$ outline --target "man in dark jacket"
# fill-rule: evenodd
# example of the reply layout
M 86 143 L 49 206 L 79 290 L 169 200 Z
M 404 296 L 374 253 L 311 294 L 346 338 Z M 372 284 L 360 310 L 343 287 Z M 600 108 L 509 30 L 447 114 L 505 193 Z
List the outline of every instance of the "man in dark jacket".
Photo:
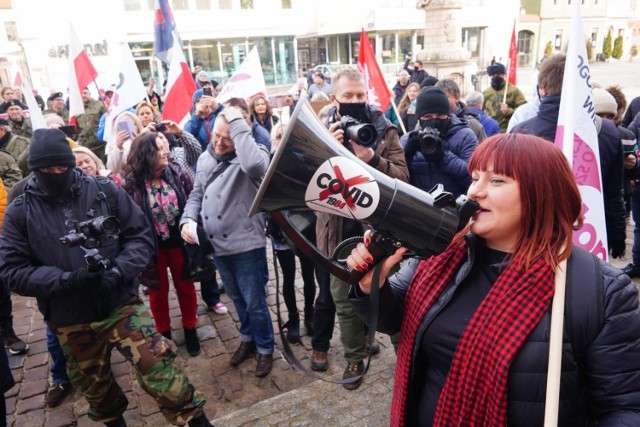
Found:
M 606 227 L 609 251 L 612 257 L 617 258 L 623 256 L 625 251 L 626 225 L 626 213 L 623 196 L 624 192 L 623 178 L 624 174 L 624 156 L 620 133 L 613 121 L 596 117 L 601 125 L 598 131 L 598 143 L 603 191 Z M 536 116 L 519 124 L 512 129 L 510 133 L 523 133 L 537 135 L 553 143 L 555 139 L 560 103 L 566 56 L 558 53 L 542 62 L 538 76 L 538 86 L 541 97 L 541 105 Z
M 414 65 L 413 69 L 409 69 L 409 64 L 411 60 L 411 56 L 408 54 L 405 61 L 403 68 L 410 74 L 410 79 L 409 83 L 415 82 L 421 85 L 422 83 L 429 75 L 426 70 L 423 69 L 423 65 L 422 61 L 416 60 L 413 65 Z
M 439 88 L 431 87 L 423 90 L 417 98 L 416 107 L 416 116 L 419 117 L 420 129 L 410 132 L 401 139 L 410 173 L 410 183 L 415 186 L 425 191 L 430 191 L 436 184 L 443 184 L 445 190 L 452 193 L 456 197 L 465 193 L 471 181 L 467 166 L 469 160 L 478 143 L 477 138 L 469 127 L 455 115 L 450 113 L 450 103 L 444 91 Z
M 68 361 L 69 376 L 74 386 L 89 402 L 89 418 L 110 426 L 126 426 L 123 416 L 128 401 L 108 368 L 112 349 L 116 348 L 132 365 L 143 388 L 157 400 L 169 422 L 179 425 L 210 426 L 203 412 L 205 400 L 193 387 L 174 360 L 177 351 L 174 343 L 155 332 L 150 314 L 138 295 L 138 275 L 153 255 L 155 247 L 152 231 L 142 212 L 121 188 L 108 180 L 100 181 L 74 168 L 75 158 L 63 132 L 57 129 L 40 129 L 35 131 L 29 150 L 28 167 L 34 172 L 22 195 L 15 199 L 6 211 L 0 241 L 0 278 L 17 294 L 35 297 L 46 322 L 59 339 Z
M 394 101 L 397 107 L 400 102 L 406 90 L 406 89 L 410 82 L 410 75 L 407 70 L 403 69 L 398 75 L 398 80 L 392 89 L 394 94 Z
M 366 103 L 367 90 L 362 76 L 356 69 L 345 69 L 337 74 L 332 81 L 332 99 L 333 107 L 329 112 L 328 120 L 329 130 L 338 142 L 342 144 L 362 161 L 386 175 L 407 182 L 408 172 L 397 131 L 384 117 L 384 113 Z M 349 285 L 341 280 L 321 270 L 318 274 L 319 286 L 319 294 L 315 304 L 311 367 L 317 371 L 324 371 L 328 368 L 327 353 L 333 330 L 333 320 L 336 313 L 340 324 L 340 337 L 347 365 L 342 379 L 359 378 L 353 382 L 342 385 L 351 391 L 361 385 L 364 368 L 363 361 L 367 355 L 364 326 L 351 307 L 347 300 Z M 339 243 L 348 238 L 363 234 L 362 224 L 350 219 L 329 213 L 317 212 L 316 237 L 318 248 L 326 254 L 331 255 Z M 340 121 L 347 115 L 362 123 L 369 123 L 375 126 L 378 133 L 375 147 L 361 145 L 346 135 Z M 375 347 L 368 350 L 375 354 Z
M 479 116 L 471 111 L 460 99 L 460 90 L 458 85 L 453 79 L 441 79 L 434 86 L 440 88 L 445 92 L 449 101 L 452 113 L 462 120 L 467 122 L 469 128 L 473 131 L 477 138 L 478 142 L 482 142 L 487 136 L 483 126 L 479 120 Z

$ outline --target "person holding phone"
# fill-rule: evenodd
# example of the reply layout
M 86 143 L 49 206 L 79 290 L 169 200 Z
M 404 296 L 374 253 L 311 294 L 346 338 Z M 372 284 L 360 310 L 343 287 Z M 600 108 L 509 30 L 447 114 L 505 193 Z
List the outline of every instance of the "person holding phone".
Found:
M 193 93 L 192 98 L 194 109 L 190 119 L 183 129 L 193 135 L 200 143 L 202 151 L 206 150 L 209 144 L 214 123 L 217 116 L 224 108 L 222 104 L 219 104 L 214 96 L 205 94 L 204 89 L 200 89 Z
M 143 126 L 137 115 L 129 111 L 124 111 L 117 116 L 112 129 L 112 134 L 106 145 L 107 162 L 105 166 L 121 178 L 123 177 L 123 167 L 131 148 L 132 142 L 143 130 Z

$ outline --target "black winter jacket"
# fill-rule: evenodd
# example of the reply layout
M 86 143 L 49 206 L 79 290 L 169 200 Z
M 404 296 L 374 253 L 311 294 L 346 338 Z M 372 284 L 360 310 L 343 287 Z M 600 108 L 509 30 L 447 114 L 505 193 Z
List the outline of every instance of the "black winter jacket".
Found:
M 120 234 L 117 243 L 98 249 L 103 258 L 114 261 L 124 277 L 124 284 L 106 299 L 97 299 L 91 288 L 83 292 L 70 292 L 61 285 L 65 273 L 86 267 L 83 250 L 79 247 L 70 248 L 61 244 L 59 238 L 72 231 L 72 220 L 83 221 L 91 218 L 89 214 L 95 209 L 94 217 L 110 215 L 108 201 L 99 198 L 100 189 L 94 178 L 86 175 L 80 170 L 76 169 L 71 199 L 65 201 L 52 198 L 40 189 L 34 176 L 28 181 L 24 195 L 15 199 L 7 209 L 3 224 L 3 232 L 0 238 L 0 279 L 9 285 L 11 290 L 21 295 L 36 297 L 39 309 L 46 320 L 61 326 L 102 320 L 101 314 L 136 298 L 139 286 L 138 275 L 152 256 L 155 246 L 152 231 L 144 215 L 122 188 L 108 180 L 117 205 Z
M 602 127 L 598 135 L 598 144 L 600 157 L 607 236 L 609 242 L 618 241 L 624 241 L 626 236 L 626 212 L 624 204 L 624 188 L 623 179 L 624 175 L 623 150 L 619 131 L 613 122 L 605 119 L 602 123 Z M 555 142 L 555 137 L 560 104 L 560 95 L 542 97 L 541 104 L 537 116 L 518 124 L 512 129 L 510 133 L 520 133 L 537 135 L 551 142 Z
M 586 304 L 593 310 L 604 309 L 604 320 L 595 339 L 588 345 L 582 358 L 576 357 L 565 321 L 558 426 L 586 426 L 590 411 L 598 421 L 598 427 L 640 425 L 640 312 L 637 287 L 621 271 L 599 260 L 602 268 L 603 278 L 603 301 L 595 302 L 594 292 L 581 292 L 587 284 L 572 282 L 572 291 L 579 297 L 570 299 L 578 304 Z M 527 339 L 511 365 L 509 373 L 507 397 L 508 426 L 513 427 L 538 427 L 543 425 L 549 347 L 550 309 Z M 387 285 L 380 289 L 379 302 L 378 331 L 390 334 L 398 332 L 402 323 L 404 298 L 419 263 L 418 259 L 410 259 L 401 266 L 399 272 L 389 278 Z M 429 320 L 445 309 L 454 292 L 464 292 L 464 288 L 456 289 L 470 271 L 479 245 L 484 245 L 484 239 L 472 236 L 468 241 L 470 250 L 455 279 L 426 314 L 418 330 L 423 332 Z M 356 287 L 352 287 L 349 298 L 359 316 L 366 322 L 368 318 L 369 297 L 362 294 Z M 574 326 L 573 330 L 583 330 L 586 336 L 593 329 L 591 325 L 580 325 L 584 327 Z M 412 367 L 416 366 L 417 349 L 413 348 Z M 574 247 L 573 252 L 584 250 Z M 416 344 L 422 340 L 417 336 Z M 593 259 L 589 256 L 580 259 Z

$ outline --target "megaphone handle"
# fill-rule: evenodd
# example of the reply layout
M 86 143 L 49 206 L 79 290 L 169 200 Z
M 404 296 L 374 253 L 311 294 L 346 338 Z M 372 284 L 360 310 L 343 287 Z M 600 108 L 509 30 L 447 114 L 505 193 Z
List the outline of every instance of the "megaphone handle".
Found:
M 393 254 L 400 247 L 398 242 L 384 236 L 377 231 L 373 230 L 371 236 L 371 241 L 367 248 L 373 258 L 372 267 L 376 265 L 385 258 Z M 349 274 L 353 277 L 353 281 L 349 283 L 357 283 L 367 271 L 362 272 L 351 269 L 348 269 Z

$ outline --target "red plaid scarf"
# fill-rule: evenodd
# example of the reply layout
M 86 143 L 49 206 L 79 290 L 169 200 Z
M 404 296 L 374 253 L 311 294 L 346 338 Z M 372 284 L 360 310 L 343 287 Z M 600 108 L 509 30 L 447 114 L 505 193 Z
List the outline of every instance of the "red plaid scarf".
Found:
M 437 427 L 450 426 L 507 426 L 506 400 L 508 372 L 512 361 L 526 339 L 550 306 L 554 291 L 553 271 L 545 261 L 539 260 L 527 269 L 515 259 L 502 272 L 473 316 L 462 335 L 453 358 L 450 370 L 438 401 L 433 425 Z M 420 263 L 407 293 L 396 370 L 390 422 L 393 427 L 405 425 L 406 406 L 412 358 L 418 328 L 424 316 L 444 290 L 454 279 L 466 254 L 467 245 L 448 248 L 445 252 Z

